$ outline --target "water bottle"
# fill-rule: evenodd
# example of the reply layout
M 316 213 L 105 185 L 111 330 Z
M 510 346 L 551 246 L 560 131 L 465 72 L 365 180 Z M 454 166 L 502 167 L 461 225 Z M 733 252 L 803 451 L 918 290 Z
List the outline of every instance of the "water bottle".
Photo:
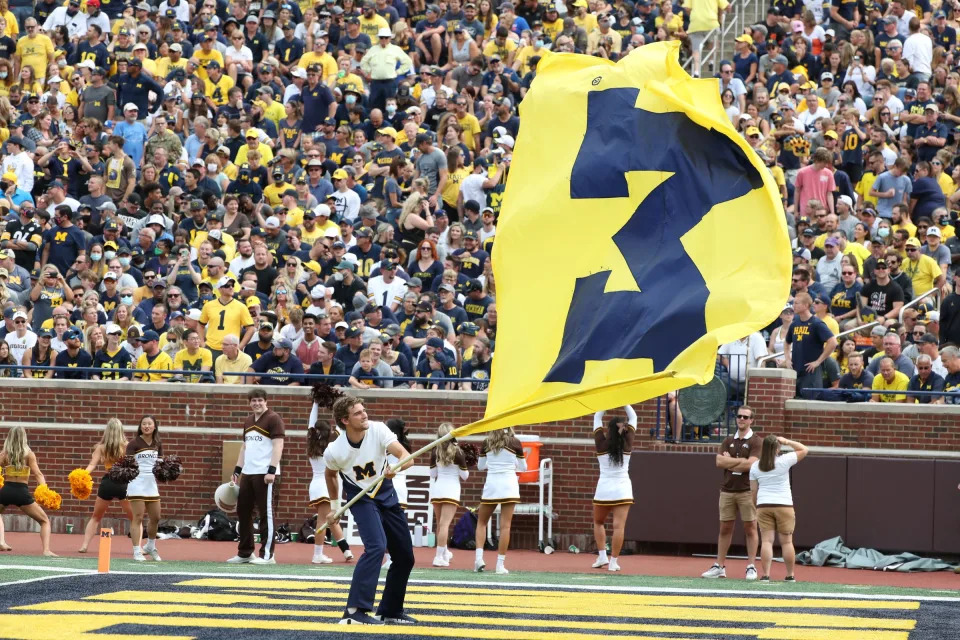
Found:
M 573 554 L 579 554 L 580 550 L 576 546 L 571 544 L 568 548 L 568 551 Z
M 420 524 L 416 524 L 414 528 L 414 536 L 413 547 L 422 547 L 423 543 L 424 527 Z

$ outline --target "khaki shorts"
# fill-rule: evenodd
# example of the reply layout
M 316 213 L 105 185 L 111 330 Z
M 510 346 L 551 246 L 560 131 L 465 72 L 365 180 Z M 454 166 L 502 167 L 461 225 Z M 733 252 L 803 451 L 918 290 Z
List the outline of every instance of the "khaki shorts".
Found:
M 721 492 L 719 502 L 719 513 L 721 522 L 736 521 L 738 510 L 741 520 L 745 522 L 751 522 L 756 520 L 757 514 L 756 506 L 753 502 L 751 491 L 743 492 Z
M 761 507 L 757 509 L 757 517 L 758 525 L 761 531 L 775 531 L 780 534 L 787 535 L 793 535 L 796 521 L 794 508 L 787 506 L 776 506 L 774 507 Z

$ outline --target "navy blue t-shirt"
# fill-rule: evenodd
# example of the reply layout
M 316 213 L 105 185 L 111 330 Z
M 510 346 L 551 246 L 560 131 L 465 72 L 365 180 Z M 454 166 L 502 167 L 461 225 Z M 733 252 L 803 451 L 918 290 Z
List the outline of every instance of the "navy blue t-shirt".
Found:
M 83 232 L 77 226 L 72 226 L 65 228 L 58 226 L 43 232 L 43 244 L 51 246 L 47 261 L 57 267 L 62 275 L 66 274 L 80 252 L 85 250 L 86 242 Z
M 797 315 L 791 324 L 786 339 L 787 344 L 792 345 L 792 364 L 795 371 L 800 375 L 806 374 L 805 365 L 817 360 L 823 352 L 824 344 L 834 335 L 828 326 L 821 320 L 815 316 L 811 316 L 808 320 L 804 321 Z

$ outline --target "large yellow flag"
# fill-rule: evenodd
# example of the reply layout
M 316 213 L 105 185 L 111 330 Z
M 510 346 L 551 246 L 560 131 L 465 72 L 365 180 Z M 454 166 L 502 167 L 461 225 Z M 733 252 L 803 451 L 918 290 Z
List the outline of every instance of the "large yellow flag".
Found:
M 524 424 L 562 420 L 654 397 L 711 379 L 718 347 L 764 327 L 778 315 L 789 293 L 792 258 L 782 206 L 775 182 L 757 155 L 735 131 L 721 105 L 716 79 L 693 80 L 678 64 L 678 42 L 645 45 L 616 63 L 581 55 L 553 55 L 541 62 L 535 82 L 520 107 L 521 129 L 511 166 L 495 242 L 494 269 L 497 285 L 498 333 L 485 417 L 456 431 L 455 436 Z

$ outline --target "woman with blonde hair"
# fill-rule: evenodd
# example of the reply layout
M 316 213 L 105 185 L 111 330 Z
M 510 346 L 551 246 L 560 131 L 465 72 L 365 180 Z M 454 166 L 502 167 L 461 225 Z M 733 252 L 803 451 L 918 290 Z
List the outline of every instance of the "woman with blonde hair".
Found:
M 97 324 L 91 324 L 84 329 L 84 347 L 89 354 L 95 354 L 105 346 L 105 340 L 102 328 Z M 92 307 L 95 311 L 97 307 Z
M 279 273 L 275 281 L 275 285 L 282 284 L 286 286 L 289 291 L 295 291 L 300 283 L 305 281 L 305 271 L 301 259 L 291 255 L 286 258 L 284 262 L 284 267 Z
M 421 192 L 414 192 L 404 203 L 397 223 L 402 236 L 401 245 L 408 255 L 415 251 L 420 242 L 425 238 L 426 233 L 435 223 L 434 217 L 430 211 L 428 199 Z
M 430 497 L 437 519 L 437 551 L 432 565 L 436 567 L 448 567 L 453 555 L 448 549 L 449 528 L 460 505 L 461 489 L 461 482 L 466 481 L 469 476 L 465 456 L 454 438 L 432 449 L 430 459 Z M 443 437 L 455 429 L 451 423 L 443 423 L 438 426 L 437 437 Z
M 792 539 L 796 521 L 790 479 L 790 469 L 806 457 L 808 450 L 804 444 L 773 435 L 764 437 L 760 458 L 750 467 L 749 476 L 754 503 L 757 507 L 757 523 L 760 530 L 762 575 L 759 581 L 769 581 L 773 555 L 774 534 L 779 536 L 782 554 L 787 574 L 784 581 L 794 582 L 795 551 Z M 779 455 L 781 446 L 791 447 L 791 452 Z
M 520 502 L 519 487 L 517 472 L 525 471 L 527 467 L 522 446 L 511 428 L 492 431 L 484 441 L 482 452 L 478 460 L 478 471 L 487 470 L 479 509 L 475 538 L 476 546 L 474 572 L 482 572 L 485 567 L 483 555 L 487 524 L 499 504 L 501 510 L 500 519 L 500 533 L 496 573 L 502 575 L 510 573 L 504 566 L 510 540 L 511 524 L 515 506 Z
M 0 97 L 8 98 L 10 92 L 10 88 L 15 84 L 16 78 L 13 71 L 13 65 L 8 59 L 0 59 Z
M 293 310 L 301 309 L 296 300 L 295 289 L 290 287 L 279 280 L 274 286 L 270 299 L 270 308 L 275 311 L 279 322 L 284 325 L 290 322 L 290 315 Z
M 93 513 L 86 526 L 83 541 L 78 553 L 86 553 L 89 545 L 93 538 L 98 532 L 107 509 L 113 500 L 117 500 L 128 519 L 132 521 L 133 516 L 130 504 L 126 497 L 127 485 L 115 482 L 105 473 L 99 484 Z M 85 471 L 92 472 L 102 463 L 105 471 L 109 471 L 113 464 L 125 456 L 128 442 L 119 419 L 111 418 L 105 426 L 101 440 L 95 447 Z
M 0 515 L 9 506 L 17 506 L 21 511 L 39 524 L 43 555 L 47 557 L 57 557 L 50 549 L 51 526 L 48 518 L 41 507 L 35 501 L 28 488 L 31 473 L 36 477 L 38 485 L 46 485 L 46 480 L 39 468 L 36 455 L 29 447 L 24 427 L 18 425 L 11 428 L 6 437 L 0 457 L 0 463 L 5 481 L 0 491 Z M 0 551 L 8 551 L 12 548 L 5 543 L 3 529 L 0 527 Z

